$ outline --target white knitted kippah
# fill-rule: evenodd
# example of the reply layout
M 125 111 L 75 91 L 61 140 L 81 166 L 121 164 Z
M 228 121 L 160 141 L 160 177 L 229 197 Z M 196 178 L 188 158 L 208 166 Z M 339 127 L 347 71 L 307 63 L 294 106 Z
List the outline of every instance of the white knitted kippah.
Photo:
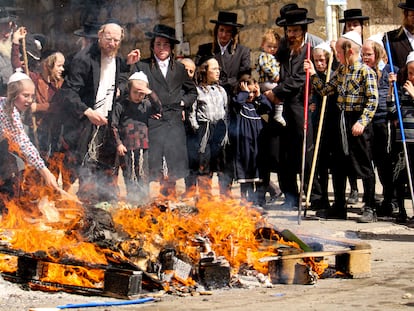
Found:
M 146 74 L 144 72 L 140 71 L 133 73 L 129 78 L 129 80 L 137 80 L 146 81 L 144 82 L 148 83 L 148 79 Z
M 314 47 L 314 49 L 321 49 L 330 53 L 332 50 L 329 43 L 327 42 L 323 42 L 319 44 Z
M 384 45 L 382 40 L 384 36 L 384 33 L 377 33 L 379 34 L 375 34 L 369 37 L 367 40 L 373 41 L 377 43 L 384 48 Z
M 8 84 L 19 81 L 24 80 L 31 80 L 31 78 L 23 72 L 18 71 L 14 73 L 10 76 L 10 77 L 7 83 Z
M 353 41 L 356 44 L 360 46 L 362 46 L 362 40 L 361 36 L 358 32 L 354 31 L 350 31 L 342 35 L 342 39 L 343 38 Z
M 407 64 L 414 61 L 414 51 L 412 51 L 408 54 L 407 58 L 406 63 Z

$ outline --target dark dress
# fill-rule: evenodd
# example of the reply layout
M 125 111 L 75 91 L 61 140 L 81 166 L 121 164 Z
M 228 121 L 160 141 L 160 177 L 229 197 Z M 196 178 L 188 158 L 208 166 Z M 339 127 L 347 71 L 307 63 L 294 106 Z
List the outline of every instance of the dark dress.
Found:
M 250 93 L 241 90 L 233 100 L 233 105 L 237 112 L 236 125 L 236 151 L 234 156 L 235 158 L 235 178 L 239 183 L 250 182 L 255 182 L 260 181 L 259 176 L 259 170 L 257 160 L 259 148 L 259 142 L 258 138 L 263 127 L 260 114 L 268 113 L 272 109 L 272 105 L 266 97 L 261 95 L 252 102 L 248 102 L 246 101 Z

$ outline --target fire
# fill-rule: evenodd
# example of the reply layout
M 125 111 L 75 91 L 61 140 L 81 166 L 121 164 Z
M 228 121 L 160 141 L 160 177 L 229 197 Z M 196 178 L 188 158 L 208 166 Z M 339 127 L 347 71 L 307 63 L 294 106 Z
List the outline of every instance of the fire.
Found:
M 7 202 L 8 211 L 0 221 L 0 243 L 12 249 L 39 256 L 44 259 L 40 281 L 94 288 L 101 288 L 105 276 L 103 270 L 90 268 L 100 265 L 108 265 L 108 258 L 132 262 L 144 271 L 153 263 L 157 262 L 161 253 L 166 249 L 173 249 L 184 264 L 189 262 L 193 268 L 205 254 L 213 253 L 216 258 L 224 258 L 230 265 L 233 274 L 239 273 L 240 268 L 253 269 L 264 274 L 268 273 L 267 263 L 260 262 L 259 258 L 277 255 L 277 248 L 281 243 L 291 247 L 300 248 L 295 242 L 286 241 L 275 232 L 267 236 L 268 245 L 258 235 L 258 228 L 270 227 L 259 212 L 249 206 L 241 205 L 238 200 L 229 199 L 223 200 L 218 197 L 201 197 L 197 201 L 188 199 L 180 201 L 156 201 L 149 205 L 133 207 L 125 203 L 120 203 L 108 210 L 112 217 L 115 228 L 120 228 L 129 235 L 128 239 L 120 242 L 110 250 L 84 240 L 77 226 L 84 221 L 83 206 L 74 202 L 60 202 L 51 196 L 32 202 Z M 191 275 L 184 276 L 176 271 L 170 271 L 172 275 L 171 281 L 163 286 L 167 288 L 177 283 L 190 287 L 196 284 Z M 7 256 L 0 256 L 0 271 L 12 272 L 17 270 L 17 261 Z M 65 264 L 71 261 L 86 264 L 82 267 Z M 323 267 L 318 263 L 313 262 L 316 271 L 323 271 Z M 129 257 L 130 253 L 137 255 Z
M 84 267 L 75 266 L 77 267 L 50 263 L 45 263 L 41 273 L 45 275 L 39 279 L 44 282 L 50 282 L 68 285 L 80 286 L 90 288 L 102 288 L 103 286 L 102 280 L 104 279 L 104 271 L 97 269 L 88 269 Z

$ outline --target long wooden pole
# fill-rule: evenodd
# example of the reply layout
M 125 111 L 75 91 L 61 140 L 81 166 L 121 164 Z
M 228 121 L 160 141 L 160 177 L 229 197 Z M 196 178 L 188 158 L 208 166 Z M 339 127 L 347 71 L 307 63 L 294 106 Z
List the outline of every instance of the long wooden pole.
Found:
M 22 39 L 22 45 L 23 57 L 25 68 L 25 72 L 28 76 L 29 74 L 29 69 L 27 53 L 26 46 L 26 39 L 24 36 Z M 37 125 L 36 118 L 32 113 L 32 124 L 33 128 L 34 142 L 37 149 L 39 149 L 39 142 L 37 132 Z

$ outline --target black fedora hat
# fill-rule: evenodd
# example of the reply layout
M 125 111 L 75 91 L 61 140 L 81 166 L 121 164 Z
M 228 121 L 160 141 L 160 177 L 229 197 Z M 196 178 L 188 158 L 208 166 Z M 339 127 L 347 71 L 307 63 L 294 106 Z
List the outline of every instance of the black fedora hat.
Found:
M 237 22 L 237 13 L 223 11 L 219 11 L 217 20 L 210 20 L 211 23 L 215 23 L 215 24 L 232 26 L 237 27 L 242 27 L 245 25 L 238 23 Z
M 285 19 L 281 20 L 278 25 L 282 27 L 289 26 L 302 25 L 306 25 L 314 22 L 314 18 L 308 18 L 307 15 L 308 10 L 304 8 L 300 8 L 292 10 L 291 10 L 285 13 Z
M 88 21 L 83 24 L 83 28 L 74 31 L 74 35 L 82 37 L 91 38 L 98 38 L 98 32 L 102 24 L 97 22 L 92 21 Z
M 276 25 L 280 26 L 279 23 L 283 22 L 285 18 L 287 12 L 290 11 L 294 10 L 299 8 L 297 4 L 295 3 L 290 3 L 285 5 L 280 8 L 280 16 L 276 18 L 277 19 L 275 21 Z
M 364 21 L 365 20 L 369 20 L 369 17 L 367 16 L 363 16 L 362 14 L 362 10 L 360 9 L 349 9 L 344 11 L 344 18 L 340 19 L 339 20 L 340 23 L 343 23 L 347 21 L 356 20 Z
M 24 10 L 22 8 L 8 7 L 0 7 L 0 23 L 2 23 L 15 22 L 17 19 L 17 12 L 22 11 Z
M 169 26 L 161 24 L 156 24 L 158 25 L 155 25 L 152 32 L 148 32 L 144 33 L 150 38 L 161 37 L 167 38 L 175 44 L 179 44 L 181 42 L 175 38 L 175 29 Z
M 405 10 L 414 10 L 414 0 L 407 0 L 406 2 L 402 2 L 398 4 L 398 7 Z

